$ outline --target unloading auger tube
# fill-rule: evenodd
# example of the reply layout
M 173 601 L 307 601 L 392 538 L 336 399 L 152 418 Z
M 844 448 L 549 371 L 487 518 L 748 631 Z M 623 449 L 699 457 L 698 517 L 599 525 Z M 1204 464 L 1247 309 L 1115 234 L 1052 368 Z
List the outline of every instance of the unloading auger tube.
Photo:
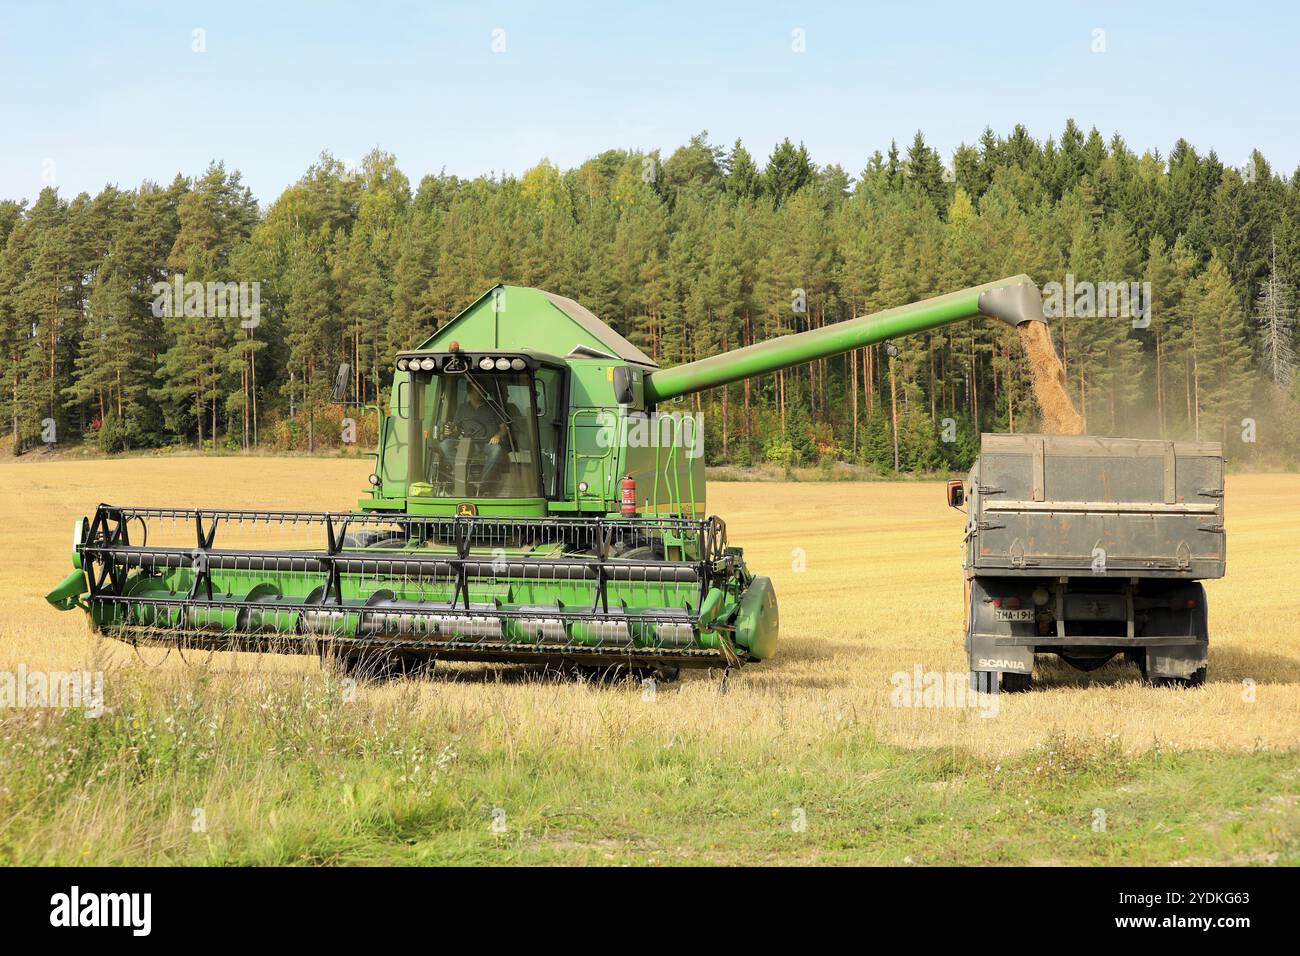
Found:
M 661 401 L 843 353 L 890 339 L 982 316 L 999 319 L 1015 327 L 1027 321 L 1044 321 L 1040 290 L 1028 276 L 1020 275 L 795 334 L 790 334 L 672 368 L 651 372 L 646 379 L 647 401 Z
M 773 656 L 780 627 L 771 579 L 751 572 L 720 519 L 706 516 L 702 458 L 620 437 L 612 448 L 596 441 L 602 416 L 641 421 L 664 400 L 981 315 L 1015 324 L 1042 319 L 1041 298 L 1031 279 L 1018 276 L 666 369 L 574 301 L 539 290 L 498 285 L 413 350 L 399 354 L 370 486 L 355 511 L 324 512 L 124 507 L 105 503 L 75 525 L 72 559 L 74 570 L 46 597 L 57 609 L 84 609 L 94 630 L 136 644 L 335 655 L 346 666 L 399 668 L 436 659 L 538 663 L 550 666 L 729 667 Z

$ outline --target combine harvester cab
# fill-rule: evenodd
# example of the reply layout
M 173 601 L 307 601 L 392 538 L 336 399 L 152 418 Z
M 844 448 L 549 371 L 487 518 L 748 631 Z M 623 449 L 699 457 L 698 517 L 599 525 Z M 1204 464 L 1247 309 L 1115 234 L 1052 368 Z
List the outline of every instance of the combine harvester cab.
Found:
M 416 349 L 396 355 L 393 384 L 368 492 L 354 511 L 324 512 L 100 506 L 91 518 L 77 521 L 72 572 L 47 598 L 59 609 L 84 608 L 96 630 L 130 642 L 230 650 L 331 653 L 349 665 L 404 670 L 438 659 L 653 668 L 672 674 L 680 667 L 728 667 L 773 656 L 780 625 L 771 580 L 751 573 L 719 518 L 706 516 L 702 433 L 696 416 L 667 411 L 663 404 L 698 391 L 950 323 L 989 315 L 1012 324 L 1041 319 L 1041 299 L 1029 278 L 1019 276 L 666 369 L 574 301 L 535 289 L 497 286 Z
M 1139 667 L 1145 679 L 1157 684 L 1197 685 L 1205 679 L 1208 649 L 1207 601 L 1201 580 L 1224 576 L 1226 551 L 1223 509 L 1223 458 L 1220 444 L 1085 436 L 983 434 L 981 452 L 965 486 L 959 481 L 949 482 L 949 503 L 967 509 L 963 564 L 967 595 L 965 644 L 974 688 L 985 689 L 1022 690 L 1030 688 L 1035 654 L 1053 653 L 1080 670 L 1094 670 L 1120 654 Z

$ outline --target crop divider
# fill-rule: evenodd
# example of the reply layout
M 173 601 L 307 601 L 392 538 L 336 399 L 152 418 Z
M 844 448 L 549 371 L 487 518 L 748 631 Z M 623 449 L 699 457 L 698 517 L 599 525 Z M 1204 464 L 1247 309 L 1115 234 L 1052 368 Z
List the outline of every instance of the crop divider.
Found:
M 97 509 L 85 541 L 92 544 L 98 537 L 102 539 L 106 548 L 130 545 L 128 519 L 122 510 L 102 504 Z M 111 556 L 96 563 L 94 558 L 89 559 L 89 566 L 85 568 L 90 596 L 95 597 L 103 591 L 104 584 L 109 583 L 112 593 L 121 593 L 124 580 Z
M 593 539 L 593 551 L 596 557 L 596 592 L 594 596 L 591 610 L 594 612 L 599 608 L 603 613 L 608 614 L 608 595 L 607 591 L 608 573 L 606 563 L 611 547 L 612 529 L 605 524 L 603 517 L 597 516 Z
M 320 562 L 325 565 L 326 579 L 320 598 L 320 604 L 334 603 L 342 605 L 343 601 L 340 575 L 337 560 L 342 550 L 343 542 L 346 536 L 349 521 L 346 517 L 336 533 L 332 515 L 326 514 L 325 519 L 327 538 L 327 552 Z
M 207 600 L 213 600 L 213 593 L 210 564 L 208 554 L 212 547 L 220 516 L 214 516 L 205 532 L 202 509 L 194 512 L 197 542 L 195 551 L 191 555 L 191 566 L 195 573 L 188 595 L 191 600 L 197 596 L 202 586 Z
M 453 538 L 458 554 L 454 560 L 455 585 L 449 606 L 455 608 L 458 600 L 463 596 L 465 610 L 470 610 L 470 595 L 466 563 L 469 558 L 473 537 L 473 518 L 459 518 L 453 528 Z

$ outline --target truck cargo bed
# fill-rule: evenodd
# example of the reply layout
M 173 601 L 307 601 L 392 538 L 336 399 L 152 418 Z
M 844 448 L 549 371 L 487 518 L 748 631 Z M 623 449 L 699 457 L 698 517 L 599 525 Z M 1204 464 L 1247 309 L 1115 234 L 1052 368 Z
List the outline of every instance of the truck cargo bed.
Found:
M 1093 575 L 1113 577 L 1219 578 L 1224 575 L 1226 553 L 1223 519 L 1223 465 L 1221 444 L 1086 436 L 984 434 L 980 457 L 971 475 L 964 563 L 967 575 Z

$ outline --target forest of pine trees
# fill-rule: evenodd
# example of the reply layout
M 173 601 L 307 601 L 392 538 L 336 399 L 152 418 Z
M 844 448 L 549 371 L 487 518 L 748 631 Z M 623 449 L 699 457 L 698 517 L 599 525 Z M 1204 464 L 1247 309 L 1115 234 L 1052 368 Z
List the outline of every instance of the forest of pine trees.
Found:
M 0 201 L 0 413 L 12 453 L 89 441 L 109 452 L 150 447 L 317 450 L 339 444 L 339 411 L 328 403 L 335 372 L 347 362 L 355 401 L 384 400 L 395 350 L 414 346 L 496 282 L 537 286 L 577 299 L 667 366 L 1024 271 L 1040 282 L 1150 282 L 1150 324 L 1138 329 L 1126 318 L 1066 315 L 1051 322 L 1072 392 L 1090 433 L 1223 440 L 1234 461 L 1295 464 L 1300 458 L 1300 388 L 1293 373 L 1296 329 L 1293 289 L 1300 278 L 1300 175 L 1280 176 L 1257 152 L 1239 169 L 1180 140 L 1169 154 L 1143 153 L 1069 122 L 1059 137 L 1037 142 L 1023 127 L 958 148 L 949 168 L 918 132 L 909 147 L 872 155 L 855 177 L 785 140 L 762 165 L 739 141 L 727 149 L 700 134 L 670 155 L 610 150 L 569 171 L 544 160 L 520 177 L 428 175 L 414 189 L 391 155 L 375 150 L 354 171 L 327 154 L 268 206 L 260 207 L 237 173 L 216 162 L 199 177 L 65 198 L 48 187 L 33 201 Z M 907 471 L 965 467 L 981 430 L 1032 431 L 1036 421 L 1028 375 L 1015 333 L 998 323 L 971 321 L 692 397 L 706 418 L 710 462 L 805 464 L 837 458 Z M 260 283 L 260 321 L 156 314 L 154 284 L 178 275 L 189 281 Z

